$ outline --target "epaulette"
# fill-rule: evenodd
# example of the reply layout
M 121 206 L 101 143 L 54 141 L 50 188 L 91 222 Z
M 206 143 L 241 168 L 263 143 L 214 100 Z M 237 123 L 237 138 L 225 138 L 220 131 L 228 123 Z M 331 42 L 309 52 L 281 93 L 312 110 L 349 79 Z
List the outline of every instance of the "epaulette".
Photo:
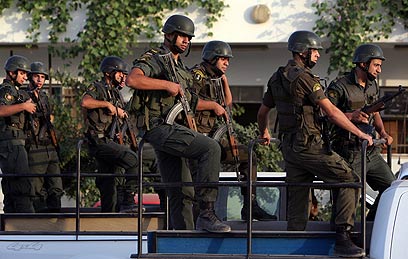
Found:
M 290 68 L 284 73 L 287 79 L 291 82 L 292 82 L 298 78 L 305 70 L 297 66 L 295 66 Z
M 149 60 L 155 55 L 160 52 L 158 48 L 153 48 L 155 49 L 151 49 L 147 51 L 138 58 L 137 61 L 144 61 Z

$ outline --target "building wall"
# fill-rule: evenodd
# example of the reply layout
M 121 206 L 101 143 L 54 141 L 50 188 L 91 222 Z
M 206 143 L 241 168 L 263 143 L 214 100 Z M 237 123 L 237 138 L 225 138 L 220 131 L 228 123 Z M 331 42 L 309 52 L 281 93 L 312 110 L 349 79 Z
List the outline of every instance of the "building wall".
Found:
M 235 100 L 244 103 L 261 103 L 260 89 L 265 90 L 267 81 L 271 75 L 279 66 L 284 65 L 291 56 L 286 47 L 287 39 L 294 30 L 312 30 L 316 17 L 311 5 L 315 0 L 224 0 L 230 6 L 224 10 L 224 14 L 211 30 L 214 36 L 209 38 L 206 34 L 208 30 L 204 24 L 204 13 L 194 12 L 194 7 L 167 14 L 179 13 L 187 11 L 196 24 L 196 37 L 192 40 L 193 45 L 191 54 L 185 60 L 188 65 L 192 66 L 201 61 L 201 49 L 208 40 L 221 40 L 231 43 L 234 57 L 231 61 L 228 73 L 230 85 L 233 87 Z M 66 70 L 72 74 L 76 74 L 79 60 L 71 60 L 72 64 L 68 69 L 63 66 L 64 61 L 57 58 L 52 58 L 49 63 L 47 47 L 47 24 L 43 24 L 39 43 L 34 49 L 26 49 L 23 45 L 29 41 L 25 37 L 25 32 L 29 24 L 29 17 L 23 15 L 14 9 L 5 10 L 0 18 L 0 63 L 4 62 L 11 53 L 27 56 L 31 61 L 38 60 L 50 65 L 54 70 L 61 69 Z M 382 46 L 387 59 L 383 65 L 383 71 L 379 77 L 380 86 L 388 87 L 401 85 L 408 86 L 408 77 L 406 59 L 408 55 L 408 33 L 401 24 L 396 24 L 391 37 L 376 42 Z M 83 27 L 85 17 L 85 10 L 80 10 L 74 13 L 74 19 L 68 26 L 68 31 L 64 36 L 74 37 Z M 317 75 L 330 81 L 336 77 L 337 73 L 327 74 L 327 68 L 329 64 L 329 55 L 322 51 L 320 61 L 313 70 Z M 252 17 L 254 6 L 264 4 L 270 11 L 269 19 L 263 23 L 255 23 Z M 133 50 L 133 54 L 124 58 L 129 64 L 146 49 L 146 44 L 140 44 L 140 47 Z M 163 36 L 159 35 L 156 40 L 160 42 Z M 256 104 L 252 109 L 252 118 L 256 108 Z M 0 71 L 0 77 L 4 77 L 4 71 Z M 329 42 L 325 41 L 323 46 L 328 46 Z

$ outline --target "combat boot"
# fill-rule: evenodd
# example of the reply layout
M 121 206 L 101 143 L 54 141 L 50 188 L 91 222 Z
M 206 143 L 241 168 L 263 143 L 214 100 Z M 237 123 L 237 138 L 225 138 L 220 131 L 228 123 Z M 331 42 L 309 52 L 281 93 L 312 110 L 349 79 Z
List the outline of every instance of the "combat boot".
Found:
M 216 215 L 214 209 L 214 203 L 212 202 L 204 202 L 200 204 L 200 212 L 196 222 L 196 230 L 205 230 L 209 232 L 218 233 L 223 233 L 230 232 L 231 230 L 230 226 L 226 224 L 223 223 Z
M 252 218 L 261 221 L 272 221 L 277 220 L 277 217 L 275 215 L 271 215 L 266 212 L 265 210 L 260 207 L 255 198 L 254 197 L 252 204 Z M 247 202 L 244 201 L 244 205 L 242 209 L 241 210 L 241 219 L 246 221 L 248 218 L 248 206 Z
M 134 198 L 135 194 L 134 192 L 126 191 L 125 190 L 123 200 L 120 205 L 119 212 L 122 213 L 138 213 L 138 206 L 135 202 Z M 144 212 L 144 208 L 142 208 L 143 213 Z
M 351 227 L 349 226 L 336 226 L 336 239 L 333 256 L 352 258 L 363 257 L 364 257 L 365 253 L 363 249 L 359 247 L 354 244 L 350 237 L 350 233 Z

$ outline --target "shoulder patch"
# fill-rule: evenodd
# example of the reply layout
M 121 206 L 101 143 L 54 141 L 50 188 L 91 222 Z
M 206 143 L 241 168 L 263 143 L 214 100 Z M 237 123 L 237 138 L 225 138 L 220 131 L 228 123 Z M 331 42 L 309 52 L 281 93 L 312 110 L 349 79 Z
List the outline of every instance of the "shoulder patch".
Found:
M 204 73 L 200 70 L 196 69 L 198 70 L 193 70 L 193 77 L 195 81 L 200 81 L 205 77 Z
M 9 93 L 6 93 L 4 97 L 7 101 L 11 102 L 14 101 L 14 96 Z
M 88 91 L 96 91 L 96 85 L 92 84 L 94 85 L 89 86 Z
M 321 85 L 319 83 L 315 83 L 313 87 L 313 92 L 315 92 L 321 89 Z
M 338 96 L 337 91 L 332 90 L 328 90 L 328 97 L 332 98 L 336 98 L 336 100 Z

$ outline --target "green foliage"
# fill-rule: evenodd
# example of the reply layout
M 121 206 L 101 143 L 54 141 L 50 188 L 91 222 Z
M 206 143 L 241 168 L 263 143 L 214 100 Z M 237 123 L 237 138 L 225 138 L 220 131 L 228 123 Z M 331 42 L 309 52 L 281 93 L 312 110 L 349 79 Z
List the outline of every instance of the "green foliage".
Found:
M 257 156 L 257 161 L 258 171 L 272 172 L 276 172 L 283 171 L 279 164 L 284 160 L 282 154 L 276 144 L 272 144 L 268 146 L 262 145 L 256 145 L 254 149 Z M 234 127 L 235 131 L 238 136 L 239 143 L 243 144 L 247 146 L 251 141 L 257 139 L 259 135 L 258 127 L 256 123 L 252 123 L 247 126 L 243 126 L 237 123 L 234 123 Z M 234 116 L 238 116 L 244 113 L 244 108 L 239 106 L 235 104 L 233 112 Z
M 316 9 L 315 14 L 320 17 L 316 22 L 314 29 L 318 35 L 330 38 L 331 46 L 325 51 L 331 54 L 330 59 L 330 64 L 328 68 L 328 74 L 338 70 L 340 73 L 348 71 L 352 66 L 352 58 L 355 48 L 362 43 L 377 41 L 383 38 L 388 38 L 391 32 L 393 27 L 397 21 L 402 21 L 407 28 L 408 22 L 408 0 L 386 0 L 372 1 L 350 0 L 339 0 L 335 1 L 317 1 L 311 5 Z
M 76 170 L 77 161 L 76 146 L 78 139 L 83 138 L 83 118 L 80 106 L 80 100 L 87 85 L 99 77 L 99 64 L 103 58 L 108 55 L 125 56 L 131 54 L 131 48 L 135 46 L 142 36 L 150 40 L 161 33 L 164 16 L 167 12 L 179 8 L 184 9 L 194 4 L 199 9 L 204 9 L 206 20 L 206 24 L 210 29 L 221 15 L 223 10 L 226 6 L 222 0 L 180 0 L 176 1 L 160 0 L 126 0 L 116 1 L 94 0 L 62 0 L 58 1 L 40 0 L 33 1 L 23 0 L 0 0 L 0 16 L 4 10 L 15 6 L 20 12 L 29 16 L 31 20 L 26 36 L 34 43 L 38 42 L 41 27 L 47 28 L 48 38 L 51 43 L 49 48 L 53 56 L 65 60 L 67 66 L 71 65 L 71 60 L 79 57 L 78 75 L 71 75 L 61 71 L 50 71 L 52 78 L 61 83 L 63 91 L 70 91 L 72 98 L 63 100 L 54 98 L 55 124 L 58 133 L 61 149 L 62 159 L 62 171 L 66 174 L 73 174 Z M 77 35 L 75 39 L 61 38 L 63 33 L 67 32 L 67 25 L 73 21 L 72 12 L 85 8 L 87 17 L 84 23 L 84 27 Z M 93 178 L 81 178 L 82 199 L 81 204 L 87 206 L 92 205 L 99 196 Z M 89 157 L 86 149 L 81 151 L 81 170 L 88 173 L 96 170 L 93 159 Z M 64 178 L 67 195 L 74 196 L 76 191 L 75 178 Z M 82 83 L 80 79 L 87 84 Z
M 31 18 L 31 24 L 27 32 L 27 38 L 36 43 L 39 37 L 41 26 L 47 26 L 49 40 L 55 45 L 49 46 L 55 56 L 59 56 L 67 60 L 77 57 L 81 58 L 78 74 L 88 82 L 93 81 L 98 72 L 98 66 L 102 58 L 108 55 L 114 55 L 122 57 L 132 53 L 130 49 L 144 36 L 151 39 L 160 33 L 164 16 L 167 11 L 186 8 L 193 4 L 206 11 L 206 25 L 211 28 L 221 15 L 223 10 L 226 6 L 222 0 L 180 0 L 176 1 L 158 0 L 128 0 L 116 1 L 94 0 L 65 0 L 59 1 L 39 0 L 33 1 L 18 0 L 14 1 L 20 12 L 28 14 Z M 72 12 L 86 7 L 87 17 L 84 27 L 78 34 L 76 39 L 60 39 L 60 35 L 66 31 L 68 23 L 73 20 Z M 0 12 L 10 7 L 13 1 L 2 1 Z M 71 43 L 66 47 L 60 47 L 55 44 L 59 42 Z

